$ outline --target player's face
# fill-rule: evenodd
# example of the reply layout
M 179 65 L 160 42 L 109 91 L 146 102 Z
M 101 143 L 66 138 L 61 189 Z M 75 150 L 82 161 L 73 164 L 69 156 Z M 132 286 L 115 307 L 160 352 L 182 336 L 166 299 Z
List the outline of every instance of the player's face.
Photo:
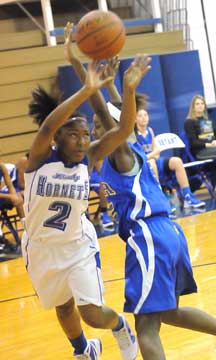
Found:
M 99 119 L 98 115 L 94 114 L 93 119 L 93 123 L 94 125 L 92 131 L 92 135 L 93 135 L 95 139 L 100 139 L 105 132 L 105 130 L 102 125 L 100 118 Z
M 205 108 L 205 104 L 203 100 L 198 98 L 197 98 L 194 103 L 194 110 L 196 115 L 198 116 L 202 116 L 204 112 Z
M 138 129 L 140 125 L 141 128 L 142 127 L 146 127 L 148 125 L 149 121 L 149 116 L 147 111 L 143 109 L 137 111 L 136 118 L 135 122 L 136 122 Z
M 63 126 L 60 130 L 56 137 L 56 143 L 60 153 L 65 161 L 74 162 L 80 162 L 85 156 L 88 150 L 90 143 L 90 133 L 88 125 L 85 119 L 78 119 L 76 120 L 72 120 L 67 126 Z

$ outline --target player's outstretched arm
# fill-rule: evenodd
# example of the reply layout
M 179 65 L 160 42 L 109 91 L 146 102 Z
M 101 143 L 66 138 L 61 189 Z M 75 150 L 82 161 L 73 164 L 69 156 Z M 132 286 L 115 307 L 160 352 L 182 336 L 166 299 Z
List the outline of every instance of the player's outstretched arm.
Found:
M 120 145 L 124 143 L 129 136 L 133 132 L 136 113 L 135 94 L 135 90 L 142 78 L 150 69 L 150 65 L 151 59 L 146 55 L 138 54 L 133 61 L 128 69 L 124 72 L 123 89 L 123 97 L 122 110 L 120 118 L 120 123 L 116 126 L 110 130 L 105 133 L 99 141 L 91 146 L 90 155 L 92 160 L 95 161 L 104 157 L 114 152 Z
M 126 130 L 129 132 L 128 136 L 133 132 L 136 113 L 135 90 L 138 85 L 143 77 L 151 68 L 150 63 L 151 59 L 148 55 L 142 54 L 137 54 L 134 60 L 131 64 L 129 68 L 125 71 L 123 81 L 123 92 L 122 109 L 120 119 L 120 124 L 121 130 Z
M 110 97 L 110 101 L 113 103 L 121 103 L 122 99 L 122 98 L 115 84 L 115 78 L 119 68 L 120 62 L 118 56 L 116 56 L 112 58 L 107 60 L 108 66 L 107 66 L 105 74 L 113 77 L 113 80 L 107 82 L 106 86 Z
M 102 86 L 106 84 L 106 82 L 110 80 L 110 78 L 102 79 L 102 75 L 104 68 L 99 63 L 94 61 L 89 64 L 87 73 L 84 84 L 81 89 L 74 94 L 59 105 L 49 114 L 39 129 L 35 137 L 32 145 L 30 150 L 29 159 L 26 171 L 30 172 L 36 169 L 47 157 L 50 151 L 50 145 L 55 134 L 58 128 L 62 126 L 66 122 L 70 116 L 77 108 L 80 104 L 86 100 L 96 91 Z
M 73 23 L 67 22 L 66 26 L 64 28 L 64 54 L 66 59 L 73 67 L 82 84 L 84 84 L 87 72 L 85 68 L 81 62 L 79 58 L 75 53 L 74 47 L 72 43 L 72 37 L 73 27 L 74 27 Z

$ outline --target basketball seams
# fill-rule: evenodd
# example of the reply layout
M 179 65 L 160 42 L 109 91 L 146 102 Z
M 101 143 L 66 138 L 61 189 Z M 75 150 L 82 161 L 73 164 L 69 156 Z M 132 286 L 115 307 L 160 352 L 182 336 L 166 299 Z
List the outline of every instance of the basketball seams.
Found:
M 77 25 L 76 30 L 76 42 L 78 47 L 81 52 L 85 54 L 89 57 L 95 60 L 101 60 L 110 58 L 118 54 L 122 48 L 124 44 L 125 40 L 125 28 L 123 23 L 119 17 L 115 14 L 109 11 L 105 12 L 101 10 L 97 10 L 89 13 L 82 17 Z
M 109 47 L 118 40 L 118 39 L 122 34 L 124 32 L 124 28 L 121 28 L 120 32 L 117 35 L 110 43 L 106 44 L 104 45 L 106 46 L 98 47 L 97 49 L 89 51 L 87 50 L 85 50 L 85 53 L 90 56 L 91 55 L 95 53 L 101 52 L 102 51 L 108 47 Z
M 119 25 L 119 27 L 121 27 L 121 23 L 120 23 L 116 21 L 111 21 L 113 22 L 109 22 L 109 23 L 102 26 L 100 26 L 100 28 L 94 30 L 89 33 L 88 33 L 80 39 L 77 42 L 77 38 L 76 41 L 78 45 L 84 41 L 84 40 L 90 36 L 94 35 L 96 33 L 100 32 L 109 27 L 115 25 Z M 125 29 L 121 29 L 122 32 Z M 78 35 L 78 32 L 77 33 Z

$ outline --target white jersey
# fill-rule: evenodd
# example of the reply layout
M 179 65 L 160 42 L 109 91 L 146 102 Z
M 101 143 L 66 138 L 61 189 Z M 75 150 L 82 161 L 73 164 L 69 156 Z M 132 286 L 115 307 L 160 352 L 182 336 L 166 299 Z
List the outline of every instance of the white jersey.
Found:
M 36 241 L 48 243 L 65 243 L 73 241 L 79 243 L 82 239 L 84 233 L 89 224 L 85 214 L 88 205 L 89 189 L 89 179 L 87 157 L 82 162 L 67 167 L 58 157 L 56 150 L 52 150 L 50 157 L 36 170 L 30 173 L 25 173 L 25 195 L 24 193 L 25 202 L 24 206 L 26 218 L 26 233 L 30 241 Z

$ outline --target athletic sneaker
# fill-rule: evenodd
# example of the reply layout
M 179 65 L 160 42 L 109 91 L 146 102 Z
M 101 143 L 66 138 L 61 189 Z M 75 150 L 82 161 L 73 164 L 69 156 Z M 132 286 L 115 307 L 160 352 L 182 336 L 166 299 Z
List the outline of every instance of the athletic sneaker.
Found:
M 184 196 L 184 201 L 183 205 L 185 209 L 186 208 L 192 207 L 195 208 L 204 207 L 206 205 L 204 201 L 200 201 L 195 195 L 191 194 L 190 195 L 189 193 Z
M 100 340 L 98 339 L 89 339 L 91 340 L 87 340 L 87 346 L 83 354 L 76 354 L 76 352 L 74 352 L 74 356 L 81 360 L 98 360 L 102 352 L 102 345 Z
M 107 212 L 103 212 L 102 214 L 101 212 L 101 222 L 104 228 L 113 227 L 114 225 L 114 224 L 112 220 Z
M 113 334 L 117 341 L 119 346 L 122 357 L 125 360 L 135 360 L 138 350 L 138 346 L 136 338 L 133 334 L 127 321 L 122 315 L 120 315 L 122 318 L 124 325 L 119 331 L 113 331 Z

